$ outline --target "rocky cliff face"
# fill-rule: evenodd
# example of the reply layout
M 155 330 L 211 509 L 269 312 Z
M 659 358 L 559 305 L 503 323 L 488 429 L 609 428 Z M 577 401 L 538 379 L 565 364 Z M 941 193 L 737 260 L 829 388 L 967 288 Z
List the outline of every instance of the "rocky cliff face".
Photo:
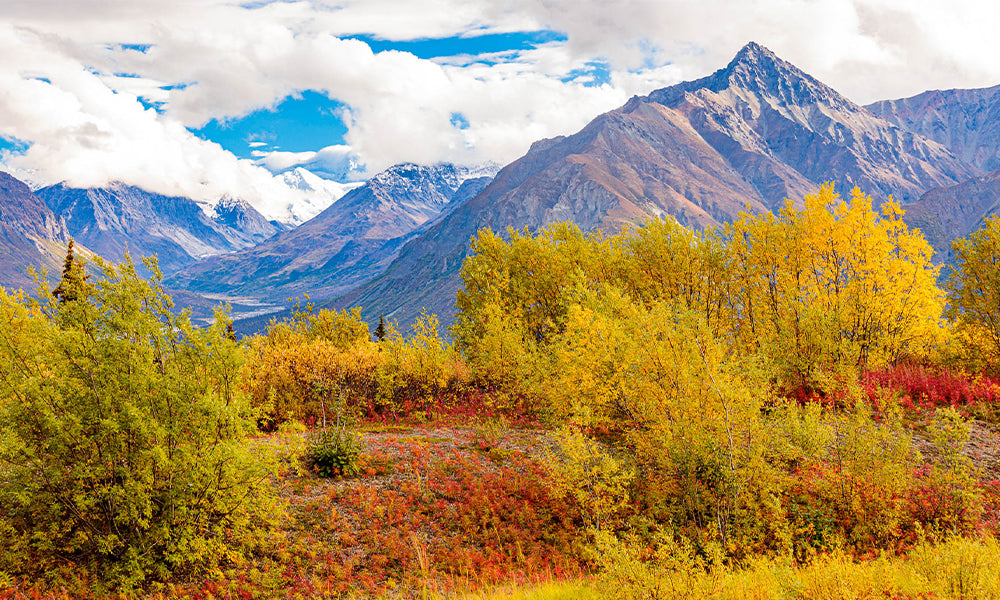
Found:
M 334 306 L 361 305 L 370 320 L 383 313 L 409 323 L 424 307 L 449 321 L 454 312 L 453 302 L 470 237 L 483 227 L 503 232 L 508 227 L 536 229 L 556 221 L 572 220 L 586 230 L 600 228 L 614 233 L 626 225 L 669 214 L 684 224 L 702 227 L 731 221 L 742 210 L 767 211 L 781 206 L 785 198 L 798 199 L 828 181 L 836 181 L 844 191 L 856 185 L 880 200 L 891 194 L 903 201 L 917 200 L 928 188 L 953 185 L 980 173 L 938 143 L 879 118 L 755 43 L 742 49 L 729 65 L 708 77 L 652 92 L 646 97 L 635 97 L 622 107 L 598 117 L 576 134 L 535 143 L 525 156 L 501 170 L 492 183 L 478 195 L 409 243 L 381 276 L 335 301 Z
M 896 125 L 941 143 L 959 158 L 985 172 L 990 172 L 1000 168 L 1000 85 L 988 88 L 960 90 L 938 90 L 928 91 L 910 98 L 882 101 L 866 106 L 871 112 Z
M 156 254 L 164 273 L 170 273 L 205 256 L 242 249 L 263 241 L 278 231 L 278 227 L 265 219 L 249 204 L 236 200 L 224 200 L 209 212 L 191 199 L 158 195 L 125 184 L 111 184 L 103 188 L 79 189 L 59 184 L 39 190 L 37 194 L 52 211 L 64 219 L 70 234 L 82 244 L 106 259 L 119 261 L 127 250 L 136 258 Z
M 306 293 L 315 298 L 329 298 L 377 275 L 394 259 L 403 244 L 437 219 L 479 192 L 491 178 L 453 165 L 420 166 L 403 163 L 378 174 L 361 187 L 353 190 L 313 219 L 293 230 L 282 233 L 260 245 L 234 254 L 212 257 L 188 268 L 169 280 L 171 285 L 201 292 L 247 295 L 282 301 L 286 298 Z
M 904 218 L 909 224 L 920 228 L 938 253 L 937 260 L 942 263 L 952 260 L 951 242 L 978 229 L 986 218 L 996 213 L 1000 195 L 1000 85 L 988 88 L 961 90 L 933 90 L 908 98 L 878 102 L 868 106 L 869 110 L 890 122 L 936 140 L 962 159 L 988 174 L 971 178 L 958 184 L 928 190 L 922 197 L 904 207 L 907 211 Z
M 26 272 L 29 266 L 46 267 L 57 275 L 70 236 L 63 220 L 49 209 L 43 201 L 34 194 L 26 184 L 6 173 L 0 172 L 0 286 L 11 288 L 33 288 L 33 282 Z
M 919 228 L 937 253 L 935 260 L 940 263 L 950 262 L 953 257 L 950 245 L 953 241 L 979 229 L 987 218 L 1000 212 L 1000 168 L 985 176 L 973 178 L 956 185 L 932 189 L 922 196 L 917 202 L 904 206 L 906 213 L 903 218 L 909 226 Z

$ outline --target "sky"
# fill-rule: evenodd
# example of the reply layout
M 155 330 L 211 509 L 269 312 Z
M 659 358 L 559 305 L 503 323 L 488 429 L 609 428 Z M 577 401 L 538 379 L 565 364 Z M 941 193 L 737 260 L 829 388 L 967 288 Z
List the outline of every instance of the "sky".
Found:
M 279 174 L 299 166 L 338 182 L 362 180 L 398 162 L 507 163 L 523 154 L 537 139 L 573 133 L 599 114 L 623 104 L 631 96 L 709 74 L 725 65 L 747 41 L 756 41 L 859 103 L 909 96 L 927 90 L 1000 84 L 999 4 L 987 1 L 941 0 L 525 0 L 0 0 L 0 167 L 37 186 L 59 182 L 86 188 L 117 180 L 163 194 L 185 196 L 209 203 L 227 195 L 245 199 L 271 218 L 288 219 L 288 209 L 305 191 L 286 184 Z

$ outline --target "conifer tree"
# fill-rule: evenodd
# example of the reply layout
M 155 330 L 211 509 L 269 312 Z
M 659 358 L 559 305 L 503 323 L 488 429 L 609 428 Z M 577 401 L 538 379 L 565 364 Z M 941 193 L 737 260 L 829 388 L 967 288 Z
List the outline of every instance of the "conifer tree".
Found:
M 379 324 L 375 331 L 375 335 L 378 341 L 382 341 L 386 336 L 386 332 L 384 319 L 384 315 L 380 313 L 380 319 Z
M 55 298 L 62 304 L 78 300 L 87 295 L 87 282 L 90 276 L 85 273 L 84 262 L 75 258 L 74 247 L 74 240 L 71 238 L 68 244 L 66 256 L 64 262 L 61 281 L 52 293 Z

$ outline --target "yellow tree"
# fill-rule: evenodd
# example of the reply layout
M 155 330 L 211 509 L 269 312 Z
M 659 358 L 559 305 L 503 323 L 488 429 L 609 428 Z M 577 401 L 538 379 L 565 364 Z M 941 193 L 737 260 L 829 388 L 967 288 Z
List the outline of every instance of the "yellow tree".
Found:
M 581 293 L 580 302 L 571 306 L 564 334 L 550 346 L 540 372 L 556 415 L 586 431 L 602 431 L 636 461 L 642 484 L 636 491 L 647 504 L 653 519 L 707 533 L 707 540 L 729 548 L 735 535 L 759 537 L 750 530 L 765 530 L 771 520 L 762 515 L 758 496 L 772 472 L 763 460 L 762 404 L 767 397 L 766 378 L 754 361 L 732 355 L 715 339 L 703 316 L 686 308 L 681 300 L 654 302 L 648 307 L 634 302 L 629 296 L 612 286 L 600 286 L 595 290 Z
M 484 228 L 472 242 L 472 254 L 464 263 L 461 274 L 463 284 L 458 293 L 456 305 L 459 311 L 452 329 L 459 347 L 469 360 L 478 377 L 500 384 L 517 385 L 516 380 L 524 375 L 538 345 L 543 345 L 562 332 L 575 286 L 588 280 L 606 245 L 599 237 L 585 235 L 577 226 L 570 223 L 556 223 L 534 234 L 527 231 L 508 230 L 509 241 Z
M 620 286 L 636 301 L 646 306 L 665 300 L 677 300 L 687 308 L 702 315 L 715 330 L 723 329 L 728 319 L 726 250 L 716 230 L 697 231 L 680 225 L 673 217 L 652 219 L 640 227 L 609 238 L 610 270 L 602 279 Z
M 906 354 L 923 354 L 939 333 L 944 294 L 934 284 L 939 269 L 931 264 L 932 249 L 917 231 L 910 231 L 901 219 L 902 209 L 891 199 L 883 205 L 881 218 L 871 207 L 871 198 L 855 189 L 849 202 L 843 202 L 828 184 L 816 194 L 807 196 L 801 209 L 789 203 L 776 215 L 744 215 L 727 228 L 726 239 L 730 257 L 730 293 L 734 303 L 733 315 L 743 349 L 768 353 L 790 380 L 786 383 L 815 385 L 824 371 L 886 364 Z
M 971 359 L 982 362 L 984 366 L 996 365 L 1000 356 L 1000 218 L 995 216 L 986 220 L 982 228 L 963 239 L 956 240 L 953 244 L 955 266 L 947 284 L 949 308 L 948 315 L 955 323 L 959 337 Z

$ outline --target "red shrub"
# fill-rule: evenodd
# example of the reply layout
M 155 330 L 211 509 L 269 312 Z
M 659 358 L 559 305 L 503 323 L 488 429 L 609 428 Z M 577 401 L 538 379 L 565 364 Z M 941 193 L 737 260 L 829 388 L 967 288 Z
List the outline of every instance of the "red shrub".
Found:
M 879 396 L 879 392 L 887 390 L 899 394 L 904 408 L 919 410 L 950 406 L 956 408 L 967 408 L 979 406 L 992 409 L 1000 403 L 1000 381 L 991 377 L 979 375 L 973 376 L 960 371 L 954 371 L 911 365 L 899 365 L 893 368 L 876 371 L 868 371 L 863 374 L 861 382 L 870 399 L 876 400 Z

